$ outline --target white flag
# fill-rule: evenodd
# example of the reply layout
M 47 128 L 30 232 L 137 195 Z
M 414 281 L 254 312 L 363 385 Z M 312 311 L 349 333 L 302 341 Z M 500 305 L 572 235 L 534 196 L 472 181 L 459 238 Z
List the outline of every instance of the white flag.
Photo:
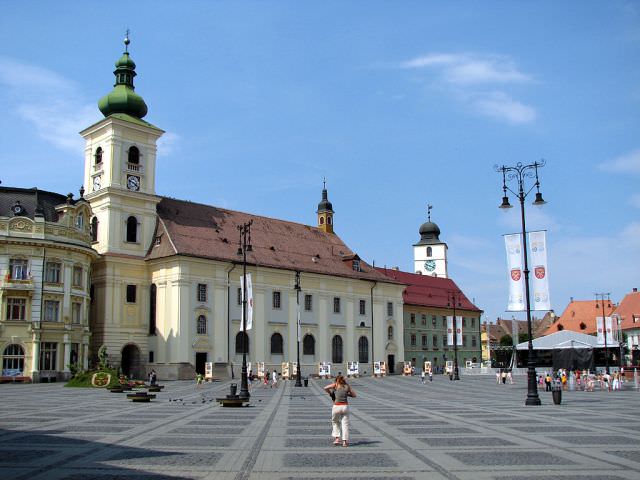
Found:
M 301 337 L 301 320 L 300 307 L 298 304 L 297 309 L 297 338 L 298 342 L 300 341 Z
M 451 316 L 447 316 L 447 343 L 449 346 L 453 346 L 453 317 Z
M 520 234 L 504 235 L 507 255 L 507 262 L 509 278 L 509 296 L 508 303 L 506 311 L 525 311 L 524 281 L 522 269 L 522 243 Z
M 458 346 L 462 346 L 463 345 L 462 338 L 462 317 L 460 316 L 456 316 L 456 341 Z
M 614 342 L 612 326 L 612 318 L 610 317 L 605 317 L 606 338 L 608 345 L 610 345 Z
M 530 255 L 533 274 L 532 281 L 533 305 L 532 310 L 551 310 L 549 293 L 547 258 L 546 235 L 544 231 L 529 232 L 529 241 L 531 256 Z
M 246 290 L 246 311 L 247 315 L 246 320 L 246 329 L 247 331 L 252 329 L 253 309 L 253 304 L 252 285 L 251 274 L 249 273 L 246 277 L 241 277 L 241 283 L 244 279 L 245 284 L 242 290 L 242 300 L 244 303 L 244 295 Z M 240 330 L 243 331 L 243 326 L 245 325 L 244 318 L 244 307 L 243 310 L 243 321 L 240 327 Z

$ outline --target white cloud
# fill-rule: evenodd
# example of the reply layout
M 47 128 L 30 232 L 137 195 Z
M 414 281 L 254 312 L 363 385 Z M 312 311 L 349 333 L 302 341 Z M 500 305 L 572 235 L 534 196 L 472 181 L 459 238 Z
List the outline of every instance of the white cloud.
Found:
M 623 173 L 640 174 L 640 149 L 637 149 L 606 162 L 599 165 L 600 169 L 605 171 L 619 173 Z
M 7 110 L 33 125 L 38 136 L 60 149 L 75 153 L 82 152 L 83 141 L 78 132 L 98 119 L 97 105 L 93 102 L 83 102 L 79 87 L 73 82 L 52 71 L 36 66 L 24 64 L 7 57 L 0 57 L 0 83 L 5 89 Z
M 530 123 L 536 119 L 536 110 L 533 108 L 513 99 L 508 95 L 502 92 L 492 92 L 494 93 L 479 96 L 472 103 L 479 112 L 486 115 L 507 121 L 508 123 L 515 124 Z
M 165 132 L 162 137 L 158 140 L 157 147 L 157 153 L 158 157 L 165 157 L 173 155 L 176 151 L 180 142 L 181 138 L 178 134 L 171 132 Z
M 529 83 L 534 80 L 531 76 L 521 71 L 509 57 L 496 55 L 458 54 L 435 53 L 414 58 L 401 63 L 400 68 L 434 72 L 437 86 L 443 87 L 461 103 L 477 113 L 507 122 L 513 125 L 524 124 L 534 122 L 537 116 L 535 108 L 515 99 L 504 89 L 511 85 Z

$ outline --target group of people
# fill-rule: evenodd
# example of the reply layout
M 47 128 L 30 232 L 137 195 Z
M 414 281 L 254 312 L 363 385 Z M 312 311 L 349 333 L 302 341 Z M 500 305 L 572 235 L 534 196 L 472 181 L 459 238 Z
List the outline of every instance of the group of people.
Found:
M 430 382 L 434 381 L 433 380 L 433 373 L 431 369 L 427 370 L 423 369 L 421 373 L 421 383 L 424 384 L 425 384 L 426 377 L 428 376 Z
M 545 372 L 544 376 L 539 376 L 538 381 L 541 387 L 544 383 L 546 391 L 551 391 L 554 384 L 564 390 L 578 388 L 576 389 L 591 392 L 595 390 L 597 384 L 601 390 L 613 391 L 622 389 L 622 385 L 624 381 L 624 376 L 622 372 L 614 372 L 611 374 L 606 372 L 595 374 L 585 370 L 566 371 L 568 369 L 560 369 L 554 372 Z
M 268 387 L 273 388 L 278 388 L 278 383 L 279 373 L 275 369 L 270 372 L 267 369 L 264 373 L 262 379 L 263 389 Z M 254 381 L 259 381 L 260 379 L 258 376 L 254 375 L 250 369 L 248 375 L 249 380 L 252 385 Z
M 499 384 L 505 384 L 509 381 L 509 384 L 514 384 L 513 377 L 511 369 L 499 369 L 496 373 L 496 383 Z

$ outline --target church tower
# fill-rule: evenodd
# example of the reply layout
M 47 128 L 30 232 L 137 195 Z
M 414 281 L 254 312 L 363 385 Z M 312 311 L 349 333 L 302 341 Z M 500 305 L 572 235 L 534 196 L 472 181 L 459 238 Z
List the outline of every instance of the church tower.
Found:
M 333 226 L 333 215 L 334 213 L 331 202 L 328 201 L 328 197 L 326 187 L 326 181 L 323 181 L 322 199 L 318 206 L 317 212 L 318 222 L 318 227 L 325 232 L 330 233 L 334 233 Z
M 113 253 L 143 257 L 151 243 L 156 221 L 156 206 L 160 199 L 155 194 L 156 144 L 164 131 L 141 119 L 147 114 L 147 104 L 134 90 L 135 64 L 128 53 L 129 37 L 124 39 L 125 51 L 115 65 L 115 84 L 113 90 L 99 101 L 98 106 L 105 118 L 81 132 L 85 140 L 84 188 L 95 216 L 92 220 L 94 247 L 100 254 Z
M 414 245 L 414 272 L 420 274 L 448 278 L 447 267 L 447 244 L 439 240 L 440 230 L 436 223 L 431 222 L 430 214 L 432 206 L 428 204 L 428 220 L 419 227 L 420 239 L 418 243 Z

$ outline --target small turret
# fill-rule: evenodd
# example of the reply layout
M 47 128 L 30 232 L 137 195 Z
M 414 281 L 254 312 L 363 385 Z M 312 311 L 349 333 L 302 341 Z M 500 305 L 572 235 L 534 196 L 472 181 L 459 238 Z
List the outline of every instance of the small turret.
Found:
M 326 186 L 326 180 L 323 181 L 322 199 L 318 205 L 317 213 L 318 219 L 318 228 L 328 233 L 334 233 L 333 226 L 333 215 L 334 213 L 331 202 L 328 200 L 328 196 Z

